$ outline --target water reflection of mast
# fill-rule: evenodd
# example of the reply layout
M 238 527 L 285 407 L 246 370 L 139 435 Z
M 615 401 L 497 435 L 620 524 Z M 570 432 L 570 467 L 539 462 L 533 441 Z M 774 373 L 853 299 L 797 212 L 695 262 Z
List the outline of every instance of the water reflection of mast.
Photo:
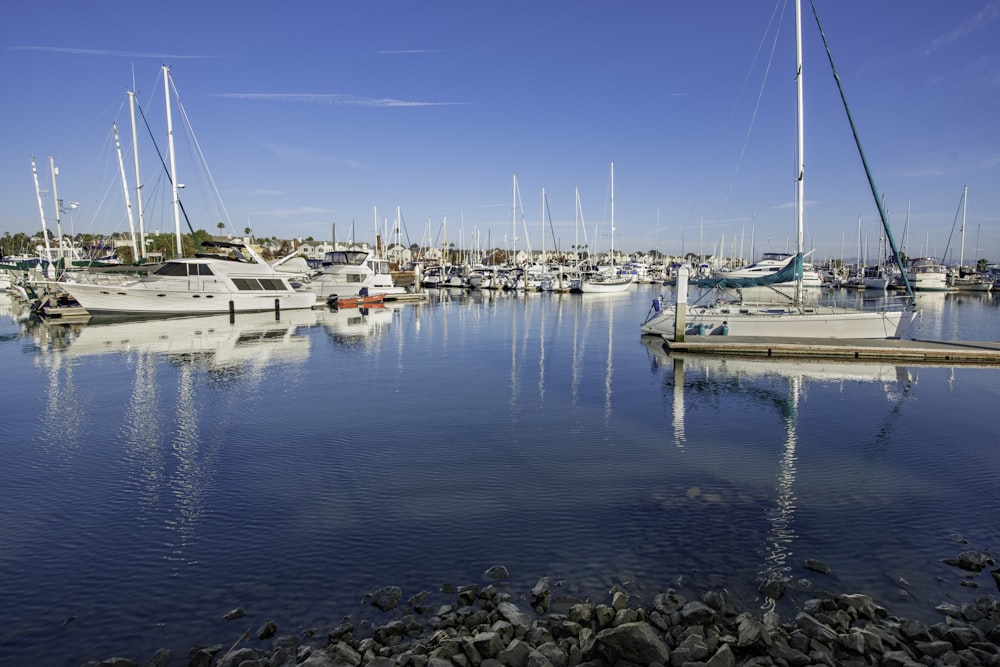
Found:
M 786 563 L 791 553 L 790 546 L 795 538 L 795 531 L 791 526 L 795 510 L 793 486 L 796 477 L 797 413 L 802 387 L 803 379 L 801 375 L 793 375 L 789 377 L 790 387 L 790 395 L 782 416 L 785 427 L 785 443 L 779 463 L 776 488 L 777 492 L 776 505 L 767 512 L 767 518 L 770 528 L 765 543 L 765 567 L 760 574 L 764 580 L 775 579 L 784 579 L 791 567 Z M 765 607 L 773 607 L 775 600 L 769 597 L 766 602 Z
M 518 392 L 519 394 L 518 381 L 517 352 L 518 342 L 518 312 L 516 306 L 512 306 L 511 310 L 512 314 L 511 347 L 511 375 L 510 379 L 511 389 L 510 406 L 512 413 L 516 407 Z
M 608 312 L 608 341 L 605 382 L 605 426 L 610 427 L 612 390 L 613 350 L 613 339 L 612 335 L 613 329 L 613 319 L 614 307 L 611 303 Z
M 135 373 L 130 400 L 126 408 L 124 434 L 126 446 L 140 469 L 139 502 L 142 509 L 154 509 L 158 502 L 158 488 L 163 476 L 164 463 L 161 450 L 162 435 L 160 431 L 159 410 L 159 398 L 156 376 L 157 359 L 154 353 L 137 350 L 134 357 Z
M 673 410 L 672 421 L 674 433 L 674 444 L 678 447 L 684 448 L 686 440 L 685 427 L 684 380 L 684 360 L 676 357 L 673 361 Z
M 582 306 L 583 300 L 574 298 L 573 302 L 576 307 L 574 320 L 573 333 L 571 375 L 571 394 L 573 406 L 576 406 L 579 396 L 579 389 L 581 377 L 581 362 L 584 344 L 581 340 L 581 334 L 580 329 L 582 313 Z
M 204 461 L 198 461 L 198 446 L 199 442 L 198 415 L 192 376 L 192 364 L 185 363 L 180 366 L 178 381 L 177 412 L 177 431 L 173 444 L 173 449 L 177 462 L 177 472 L 171 483 L 173 495 L 178 506 L 178 514 L 175 528 L 179 537 L 179 543 L 174 545 L 174 552 L 177 557 L 183 559 L 183 552 L 195 534 L 195 530 L 203 512 L 203 500 L 206 484 L 205 477 L 209 468 Z
M 541 406 L 544 402 L 544 389 L 545 369 L 546 321 L 545 315 L 547 308 L 541 306 L 540 311 L 539 342 L 540 346 L 539 357 L 539 402 Z

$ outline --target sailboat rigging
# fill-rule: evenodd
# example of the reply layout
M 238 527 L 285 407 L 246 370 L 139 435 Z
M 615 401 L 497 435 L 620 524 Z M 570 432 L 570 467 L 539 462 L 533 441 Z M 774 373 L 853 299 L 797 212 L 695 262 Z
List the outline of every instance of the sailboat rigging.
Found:
M 833 305 L 805 304 L 802 299 L 805 181 L 803 69 L 801 0 L 795 0 L 796 155 L 795 256 L 788 264 L 795 283 L 794 297 L 789 304 L 734 302 L 718 301 L 709 305 L 697 304 L 687 307 L 683 331 L 693 334 L 726 334 L 736 336 L 819 338 L 893 338 L 902 336 L 914 313 L 911 303 L 895 309 L 869 310 Z M 657 334 L 672 339 L 675 331 L 675 306 L 663 308 L 661 299 L 656 299 L 641 327 L 642 333 Z M 882 205 L 862 151 L 862 159 L 894 256 L 899 260 Z M 852 119 L 851 126 L 857 141 L 857 133 Z

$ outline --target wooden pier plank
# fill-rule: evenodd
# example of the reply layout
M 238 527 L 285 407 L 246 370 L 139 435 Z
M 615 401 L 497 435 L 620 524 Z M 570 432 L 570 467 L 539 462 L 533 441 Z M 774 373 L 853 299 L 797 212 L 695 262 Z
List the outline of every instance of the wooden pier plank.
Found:
M 664 338 L 669 350 L 720 355 L 734 355 L 791 358 L 797 357 L 881 360 L 890 361 L 946 361 L 958 363 L 1000 364 L 1000 342 L 968 341 L 937 341 L 910 339 L 833 339 L 736 336 L 688 336 L 683 343 Z

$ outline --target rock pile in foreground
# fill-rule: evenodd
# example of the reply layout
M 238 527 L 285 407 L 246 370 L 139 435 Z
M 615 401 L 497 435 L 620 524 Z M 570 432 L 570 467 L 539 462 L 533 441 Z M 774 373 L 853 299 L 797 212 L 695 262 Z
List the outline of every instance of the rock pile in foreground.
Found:
M 187 664 L 193 667 L 394 667 L 546 667 L 660 665 L 675 667 L 728 667 L 738 665 L 800 667 L 808 665 L 889 666 L 924 665 L 1000 665 L 1000 600 L 983 596 L 975 604 L 938 606 L 943 620 L 932 625 L 892 616 L 867 595 L 819 593 L 804 603 L 794 618 L 782 620 L 774 610 L 756 614 L 735 609 L 724 593 L 711 591 L 692 601 L 672 589 L 658 595 L 646 605 L 616 586 L 605 603 L 557 601 L 555 609 L 551 583 L 543 577 L 518 604 L 501 584 L 442 589 L 455 600 L 442 606 L 429 606 L 430 592 L 412 596 L 402 608 L 402 591 L 394 586 L 378 590 L 366 599 L 370 605 L 395 617 L 379 624 L 346 620 L 323 638 L 312 632 L 301 635 L 279 635 L 275 623 L 265 623 L 251 640 L 267 648 L 246 646 L 247 635 L 227 650 L 222 646 L 196 647 L 184 660 L 177 660 L 161 649 L 147 665 Z M 114 658 L 84 667 L 131 667 L 138 663 Z

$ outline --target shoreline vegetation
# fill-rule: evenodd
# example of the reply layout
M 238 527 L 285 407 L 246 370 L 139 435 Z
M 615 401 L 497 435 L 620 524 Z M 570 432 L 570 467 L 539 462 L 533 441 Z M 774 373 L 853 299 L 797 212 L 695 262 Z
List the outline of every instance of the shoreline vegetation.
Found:
M 172 656 L 168 649 L 158 649 L 146 663 L 119 657 L 84 663 L 84 667 L 168 667 L 173 664 L 194 667 L 577 667 L 660 665 L 665 667 L 802 666 L 927 665 L 1000 665 L 1000 598 L 985 594 L 972 603 L 937 605 L 940 621 L 931 623 L 894 616 L 869 595 L 825 592 L 802 579 L 796 582 L 774 577 L 760 583 L 758 590 L 770 604 L 754 611 L 738 608 L 728 591 L 684 592 L 671 588 L 648 600 L 629 593 L 625 586 L 614 585 L 603 600 L 560 595 L 561 583 L 542 576 L 529 592 L 511 593 L 508 568 L 497 564 L 483 574 L 483 583 L 461 586 L 443 585 L 438 593 L 422 592 L 403 600 L 403 590 L 391 585 L 365 596 L 360 611 L 324 633 L 313 628 L 296 634 L 280 634 L 277 625 L 269 620 L 254 631 L 248 629 L 233 642 L 194 646 L 187 656 Z M 961 586 L 976 589 L 987 570 L 1000 590 L 1000 569 L 991 555 L 978 551 L 966 551 L 942 561 L 962 572 Z M 787 593 L 796 597 L 784 619 L 774 604 Z M 821 576 L 830 572 L 822 562 L 809 560 L 805 567 Z M 224 616 L 234 623 L 247 616 L 239 607 Z

